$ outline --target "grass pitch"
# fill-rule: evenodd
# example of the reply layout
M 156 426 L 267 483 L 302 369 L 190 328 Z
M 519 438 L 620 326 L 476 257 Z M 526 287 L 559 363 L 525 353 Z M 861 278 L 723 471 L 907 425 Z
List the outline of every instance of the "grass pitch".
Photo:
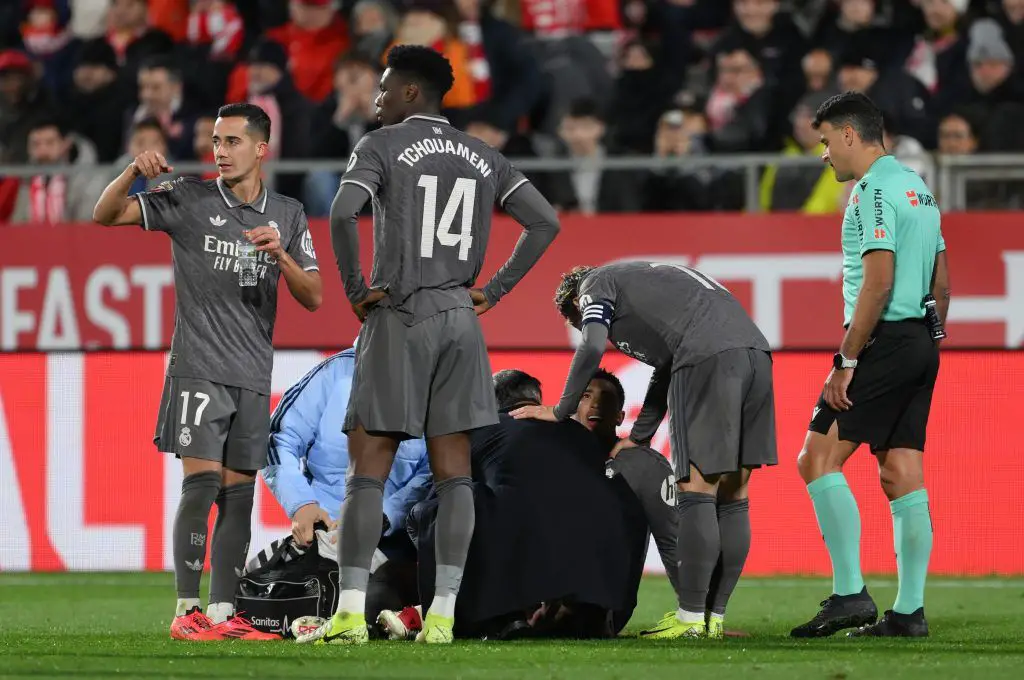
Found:
M 744 579 L 735 593 L 726 622 L 728 630 L 743 630 L 751 636 L 720 641 L 645 642 L 627 637 L 605 642 L 461 642 L 449 647 L 428 647 L 407 643 L 373 643 L 362 648 L 308 647 L 291 643 L 174 643 L 166 634 L 173 601 L 173 577 L 168 574 L 0 574 L 0 678 L 181 678 L 190 680 L 250 678 L 485 678 L 489 680 L 529 678 L 623 678 L 628 680 L 754 678 L 758 680 L 808 678 L 831 680 L 923 678 L 942 680 L 949 678 L 1024 678 L 1024 579 L 930 580 L 927 607 L 933 637 L 923 641 L 834 639 L 802 641 L 788 639 L 788 628 L 810 617 L 831 586 L 824 579 Z M 640 604 L 626 632 L 630 634 L 657 620 L 674 602 L 667 580 L 650 577 L 642 585 Z M 895 595 L 894 581 L 872 579 L 868 585 L 881 610 L 890 607 Z

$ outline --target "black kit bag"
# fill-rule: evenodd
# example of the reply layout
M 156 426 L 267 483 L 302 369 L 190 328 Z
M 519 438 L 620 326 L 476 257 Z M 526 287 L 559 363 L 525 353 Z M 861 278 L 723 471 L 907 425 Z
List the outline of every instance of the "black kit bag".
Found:
M 240 579 L 235 602 L 236 611 L 251 621 L 253 627 L 263 632 L 280 634 L 292 638 L 290 627 L 293 621 L 302 616 L 315 616 L 328 619 L 335 610 L 340 591 L 338 565 L 335 559 L 326 557 L 324 553 L 331 555 L 336 554 L 336 547 L 329 538 L 337 534 L 328 533 L 323 523 L 316 523 L 316 540 L 310 548 L 297 546 L 291 536 L 275 541 L 249 561 Z

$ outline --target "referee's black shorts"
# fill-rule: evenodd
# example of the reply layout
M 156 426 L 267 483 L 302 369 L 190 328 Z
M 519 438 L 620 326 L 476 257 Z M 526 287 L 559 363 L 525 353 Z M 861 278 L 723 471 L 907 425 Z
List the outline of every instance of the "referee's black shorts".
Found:
M 922 319 L 878 323 L 872 341 L 860 355 L 847 395 L 853 405 L 849 410 L 842 412 L 831 409 L 821 395 L 815 407 L 809 429 L 820 434 L 827 434 L 833 422 L 837 420 L 839 440 L 869 444 L 873 453 L 899 447 L 924 451 L 928 418 L 939 365 L 939 352 Z

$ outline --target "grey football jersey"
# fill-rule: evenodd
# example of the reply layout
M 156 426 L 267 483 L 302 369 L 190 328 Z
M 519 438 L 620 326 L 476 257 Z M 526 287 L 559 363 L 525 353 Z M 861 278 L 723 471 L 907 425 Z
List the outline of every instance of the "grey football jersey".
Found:
M 580 305 L 584 323 L 599 322 L 608 327 L 610 340 L 623 353 L 646 364 L 659 368 L 671 365 L 673 370 L 691 364 L 728 349 L 741 348 L 769 349 L 768 342 L 736 298 L 720 284 L 701 272 L 679 265 L 654 262 L 627 262 L 597 267 L 580 283 Z
M 507 198 L 527 181 L 497 150 L 451 126 L 444 117 L 414 114 L 403 122 L 368 133 L 356 145 L 341 183 L 360 186 L 372 196 L 374 219 L 374 257 L 369 287 L 388 290 L 384 304 L 396 309 L 407 324 L 413 324 L 447 309 L 472 306 L 467 288 L 473 286 L 483 265 L 495 202 L 502 206 Z
M 207 181 L 184 177 L 138 195 L 145 230 L 167 232 L 171 239 L 176 301 L 174 330 L 167 373 L 171 376 L 204 379 L 269 395 L 273 360 L 272 338 L 276 315 L 280 271 L 275 260 L 263 252 L 257 253 L 257 286 L 240 287 L 236 243 L 247 243 L 242 232 L 264 225 L 278 228 L 283 249 L 306 271 L 317 270 L 316 254 L 301 203 L 265 189 L 252 203 L 242 204 L 219 179 Z

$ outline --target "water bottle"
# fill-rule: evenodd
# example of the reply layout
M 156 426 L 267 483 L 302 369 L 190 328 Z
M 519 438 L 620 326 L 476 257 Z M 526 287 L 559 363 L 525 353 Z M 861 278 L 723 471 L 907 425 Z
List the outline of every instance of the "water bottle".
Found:
M 257 285 L 257 276 L 256 272 L 257 258 L 257 250 L 254 244 L 247 242 L 237 241 L 236 246 L 239 276 L 239 285 L 242 287 L 252 287 Z

